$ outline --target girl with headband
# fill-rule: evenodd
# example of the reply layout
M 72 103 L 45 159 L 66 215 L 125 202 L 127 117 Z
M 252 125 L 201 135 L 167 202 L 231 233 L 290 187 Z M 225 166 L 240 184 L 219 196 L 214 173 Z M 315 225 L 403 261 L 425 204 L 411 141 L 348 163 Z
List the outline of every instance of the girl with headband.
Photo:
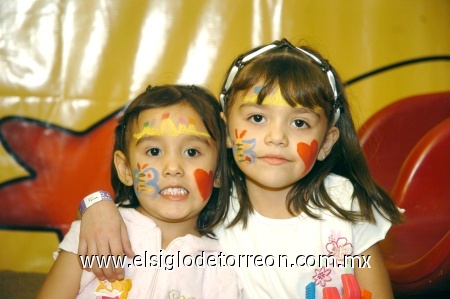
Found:
M 229 69 L 220 97 L 223 110 L 222 116 L 227 125 L 227 144 L 229 154 L 231 189 L 223 185 L 221 191 L 227 193 L 229 200 L 226 217 L 215 229 L 215 233 L 226 254 L 244 258 L 235 268 L 243 284 L 245 298 L 304 298 L 314 292 L 319 299 L 331 288 L 336 288 L 342 295 L 344 286 L 349 287 L 341 279 L 343 274 L 354 274 L 361 289 L 372 291 L 373 298 L 393 298 L 390 281 L 378 243 L 384 238 L 391 225 L 402 222 L 402 214 L 388 194 L 372 179 L 359 142 L 342 82 L 333 67 L 314 50 L 307 47 L 296 47 L 284 39 L 255 49 L 238 57 Z M 86 227 L 81 236 L 84 246 L 79 249 L 82 254 L 102 248 L 99 253 L 121 252 L 123 244 L 125 253 L 132 253 L 118 215 L 111 204 L 94 205 L 90 214 L 82 217 Z M 102 271 L 95 269 L 96 274 L 112 279 L 121 274 L 121 269 Z M 108 211 L 106 220 L 96 219 L 98 214 Z M 103 231 L 113 238 L 102 237 Z

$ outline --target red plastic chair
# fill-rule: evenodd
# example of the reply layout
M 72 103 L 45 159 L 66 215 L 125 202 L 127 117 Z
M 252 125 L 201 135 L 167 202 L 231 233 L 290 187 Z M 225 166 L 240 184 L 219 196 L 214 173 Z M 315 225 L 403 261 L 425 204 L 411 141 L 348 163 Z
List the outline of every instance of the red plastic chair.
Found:
M 370 118 L 358 131 L 359 138 L 372 175 L 379 184 L 387 191 L 391 191 L 397 178 L 403 163 L 410 152 L 413 148 L 426 133 L 442 121 L 450 116 L 450 91 L 411 97 L 400 100 L 384 108 Z
M 380 243 L 389 273 L 394 291 L 398 293 L 410 294 L 439 289 L 450 290 L 450 116 L 428 132 L 412 150 L 403 164 L 395 185 L 392 191 L 392 195 L 398 205 L 405 209 L 406 222 L 398 226 L 392 227 L 385 240 Z M 417 115 L 416 122 L 421 123 L 423 118 Z M 398 138 L 397 142 L 403 145 L 402 138 Z

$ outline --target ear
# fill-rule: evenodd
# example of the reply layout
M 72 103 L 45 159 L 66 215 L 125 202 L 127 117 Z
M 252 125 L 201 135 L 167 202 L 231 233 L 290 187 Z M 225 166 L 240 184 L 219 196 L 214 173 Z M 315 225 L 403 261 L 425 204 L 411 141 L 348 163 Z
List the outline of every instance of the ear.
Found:
M 133 184 L 133 178 L 131 174 L 131 170 L 130 169 L 126 158 L 123 152 L 122 152 L 118 150 L 114 152 L 114 164 L 117 171 L 118 175 L 119 178 L 122 183 L 128 186 L 132 186 Z
M 220 177 L 216 177 L 214 180 L 213 185 L 215 188 L 220 188 L 221 186 Z
M 332 148 L 338 139 L 340 134 L 339 130 L 337 127 L 333 126 L 328 131 L 325 136 L 324 140 L 318 154 L 317 159 L 317 160 L 321 161 L 325 160 L 327 156 L 328 156 L 332 149 Z
M 227 119 L 224 113 L 225 112 L 220 112 L 220 116 L 223 120 L 225 124 L 226 130 L 226 142 L 227 148 L 232 148 L 232 142 L 229 133 Z

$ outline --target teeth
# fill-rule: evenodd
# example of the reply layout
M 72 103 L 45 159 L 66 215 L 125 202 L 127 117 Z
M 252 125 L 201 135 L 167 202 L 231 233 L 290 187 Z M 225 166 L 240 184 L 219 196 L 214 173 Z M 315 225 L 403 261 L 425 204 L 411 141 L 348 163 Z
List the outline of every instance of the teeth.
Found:
M 188 194 L 188 191 L 186 189 L 182 188 L 167 188 L 160 191 L 161 196 L 162 195 L 184 195 Z

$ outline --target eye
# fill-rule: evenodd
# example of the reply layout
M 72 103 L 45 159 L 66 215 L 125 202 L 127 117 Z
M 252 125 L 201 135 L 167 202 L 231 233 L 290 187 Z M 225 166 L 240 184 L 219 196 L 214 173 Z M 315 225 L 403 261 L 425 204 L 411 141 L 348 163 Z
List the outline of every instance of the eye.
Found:
M 158 156 L 162 155 L 162 150 L 161 150 L 158 148 L 152 148 L 148 150 L 147 153 L 148 155 L 153 156 Z
M 306 122 L 300 119 L 298 119 L 294 120 L 291 124 L 293 126 L 297 128 L 308 128 L 309 126 Z
M 265 121 L 265 119 L 262 115 L 256 114 L 257 115 L 252 115 L 249 119 L 251 122 L 256 123 L 261 123 Z
M 191 148 L 189 149 L 188 149 L 183 153 L 187 156 L 191 157 L 195 157 L 200 155 L 200 152 L 196 149 Z

